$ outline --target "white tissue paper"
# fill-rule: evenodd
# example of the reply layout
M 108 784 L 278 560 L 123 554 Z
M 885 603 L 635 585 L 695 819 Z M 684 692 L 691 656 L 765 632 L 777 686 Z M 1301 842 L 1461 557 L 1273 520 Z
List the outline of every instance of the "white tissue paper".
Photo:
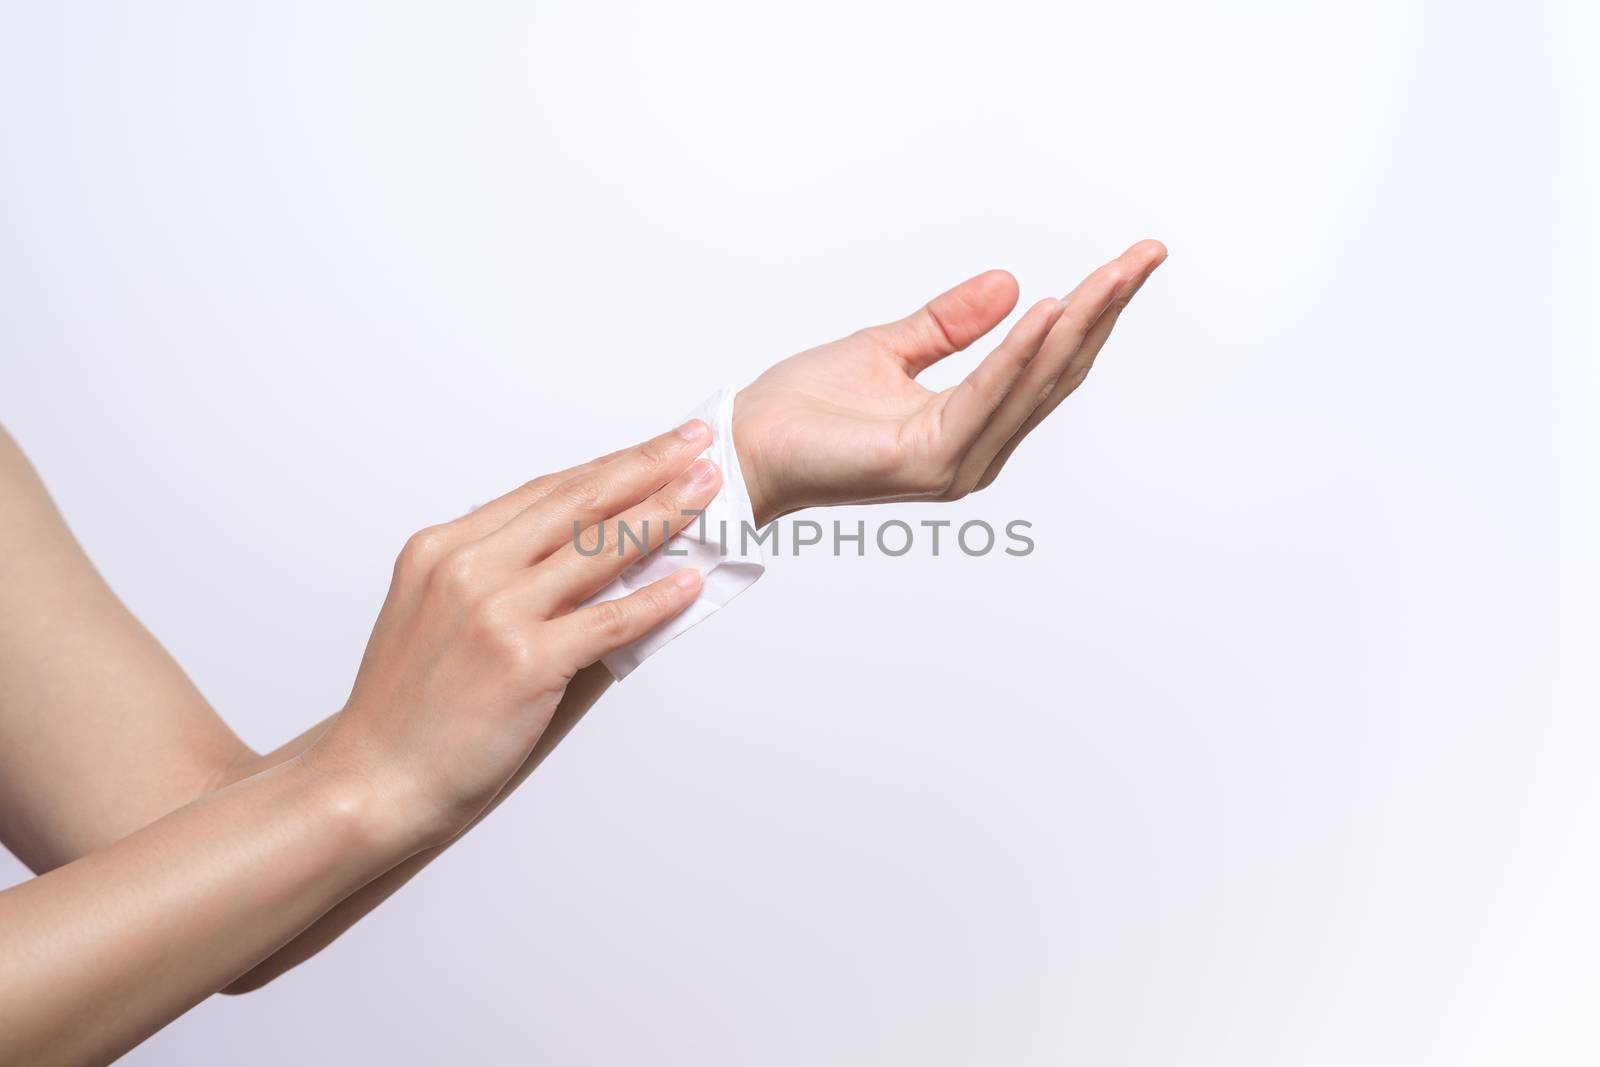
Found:
M 668 542 L 669 555 L 658 549 L 631 566 L 612 583 L 586 601 L 585 606 L 616 599 L 686 567 L 697 568 L 704 578 L 699 598 L 687 609 L 632 643 L 604 656 L 602 662 L 618 681 L 675 638 L 715 613 L 757 580 L 766 569 L 761 548 L 752 535 L 755 528 L 748 491 L 735 452 L 731 423 L 736 390 L 730 387 L 713 394 L 685 418 L 701 418 L 712 430 L 712 441 L 702 454 L 716 463 L 722 474 L 722 485 L 701 516 Z

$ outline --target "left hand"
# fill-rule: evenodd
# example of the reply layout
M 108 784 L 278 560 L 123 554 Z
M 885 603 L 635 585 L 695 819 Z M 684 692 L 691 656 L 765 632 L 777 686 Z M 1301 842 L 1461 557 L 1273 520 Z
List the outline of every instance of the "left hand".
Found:
M 709 459 L 695 459 L 711 440 L 708 426 L 693 420 L 630 449 L 568 472 L 534 480 L 456 520 L 425 529 L 410 539 L 397 560 L 388 598 L 381 610 L 348 703 L 305 754 L 305 763 L 328 768 L 330 778 L 365 785 L 375 794 L 374 826 L 414 852 L 446 843 L 483 812 L 530 757 L 577 672 L 689 608 L 700 592 L 700 574 L 687 568 L 616 599 L 586 606 L 584 601 L 687 525 L 716 494 L 722 473 Z
M 1045 299 L 1028 310 L 996 349 L 956 386 L 936 393 L 915 382 L 916 375 L 939 360 L 965 348 L 1000 323 L 1016 305 L 1019 286 L 1008 272 L 983 273 L 940 295 L 905 320 L 874 327 L 792 357 L 772 367 L 738 395 L 733 418 L 735 442 L 759 524 L 805 507 L 898 500 L 954 500 L 990 484 L 1021 440 L 1082 382 L 1124 307 L 1168 253 L 1160 241 L 1141 241 L 1090 275 L 1065 300 Z

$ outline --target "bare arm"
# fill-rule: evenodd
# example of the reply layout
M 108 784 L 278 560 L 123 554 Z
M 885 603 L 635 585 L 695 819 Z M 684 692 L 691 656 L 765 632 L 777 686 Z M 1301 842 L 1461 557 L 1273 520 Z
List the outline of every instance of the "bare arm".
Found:
M 351 705 L 265 757 L 251 752 L 231 733 L 178 668 L 96 575 L 15 445 L 0 432 L 0 838 L 38 872 L 68 864 L 73 875 L 39 880 L 0 896 L 0 922 L 36 923 L 42 886 L 98 885 L 92 872 L 119 879 L 128 873 L 99 856 L 71 864 L 98 848 L 124 857 L 137 841 L 193 840 L 146 833 L 105 848 L 171 812 L 180 826 L 220 828 L 230 821 L 183 816 L 190 809 L 231 812 L 239 802 L 220 798 L 264 796 L 262 782 L 299 781 L 313 754 L 363 735 L 380 752 L 397 724 L 373 709 L 405 704 L 396 698 L 363 700 L 360 678 Z M 809 506 L 894 499 L 953 499 L 990 484 L 1017 445 L 1082 381 L 1125 305 L 1166 254 L 1158 244 L 1144 241 L 1094 273 L 1065 300 L 1038 303 L 961 384 L 935 394 L 914 381 L 919 371 L 982 337 L 1011 311 L 1016 283 L 1000 271 L 978 276 L 898 322 L 865 330 L 780 363 L 743 392 L 734 416 L 738 450 L 760 521 Z M 444 835 L 388 862 L 301 885 L 311 915 L 304 922 L 266 923 L 276 933 L 214 961 L 201 986 L 221 975 L 231 992 L 254 988 L 318 951 L 414 875 L 529 775 L 610 684 L 602 667 L 580 665 L 567 675 L 535 729 L 511 747 L 518 763 Z M 463 519 L 414 538 L 397 571 L 396 589 L 439 567 L 458 567 L 455 584 L 473 593 L 461 548 L 485 541 L 546 502 L 577 478 L 615 468 L 619 454 L 529 484 Z M 99 930 L 95 917 L 55 910 L 62 929 Z M 234 829 L 246 839 L 264 831 L 245 804 Z M 194 846 L 235 856 L 251 850 L 236 839 Z M 155 901 L 184 887 L 139 879 Z M 390 674 L 424 658 L 412 655 L 386 664 Z M 396 590 L 373 637 L 381 646 Z M 381 761 L 371 775 L 407 765 L 402 759 Z M 305 813 L 307 826 L 322 825 L 315 811 Z
M 0 427 L 0 748 L 0 840 L 36 872 L 48 870 L 116 841 L 217 786 L 232 767 L 253 756 L 210 707 L 174 661 L 105 584 L 77 544 L 23 454 Z
M 734 411 L 738 453 L 759 523 L 807 506 L 884 499 L 953 499 L 991 484 L 1017 446 L 1083 381 L 1123 309 L 1167 254 L 1159 242 L 1140 242 L 1087 277 L 1066 299 L 1041 301 L 962 384 L 935 394 L 915 382 L 918 372 L 978 339 L 1009 314 L 1016 301 L 1015 282 L 1002 272 L 987 272 L 935 299 L 905 319 L 851 335 L 778 364 L 741 393 Z M 226 990 L 235 993 L 254 989 L 318 952 L 443 852 L 439 847 L 413 857 L 343 901 L 291 944 Z M 597 665 L 580 674 L 569 687 L 553 722 L 495 805 L 537 767 L 610 685 L 609 673 Z M 267 759 L 295 753 L 314 737 L 313 731 Z
M 405 884 L 449 847 L 460 835 L 450 841 L 414 854 L 346 897 L 292 941 L 243 976 L 221 990 L 236 995 L 257 989 L 321 951 Z M 491 803 L 468 827 L 475 826 L 511 794 L 570 732 L 613 682 L 608 671 L 598 664 L 581 670 L 569 685 L 555 714 L 528 758 Z
M 375 878 L 415 857 L 432 855 L 476 821 L 531 764 L 536 744 L 571 725 L 559 715 L 562 697 L 588 666 L 686 608 L 699 593 L 699 575 L 685 570 L 605 605 L 580 606 L 643 554 L 641 545 L 589 556 L 571 542 L 575 522 L 591 544 L 600 529 L 625 521 L 631 529 L 680 529 L 717 490 L 716 466 L 692 459 L 705 442 L 705 427 L 694 423 L 551 485 L 533 482 L 463 519 L 425 530 L 407 542 L 346 707 L 292 752 L 279 753 L 239 780 L 213 790 L 198 776 L 199 800 L 168 792 L 177 809 L 87 855 L 60 862 L 97 832 L 93 813 L 38 811 L 47 804 L 70 804 L 73 792 L 29 773 L 27 744 L 49 741 L 76 772 L 93 775 L 93 766 L 76 763 L 71 734 L 50 712 L 50 700 L 97 696 L 49 661 L 59 647 L 73 648 L 72 601 L 38 607 L 47 641 L 8 650 L 1 720 L 14 746 L 0 747 L 0 779 L 25 817 L 11 820 L 19 850 L 30 850 L 48 872 L 0 895 L 0 1063 L 100 1063 L 120 1054 L 199 1000 L 238 979 Z M 94 708 L 83 707 L 66 718 L 76 729 L 95 732 Z M 202 751 L 182 767 L 225 767 Z M 177 747 L 184 748 L 195 717 L 178 720 Z M 42 492 L 30 475 L 20 480 L 23 497 Z M 137 760 L 116 769 L 137 786 Z M 225 755 L 228 775 L 240 767 L 236 750 Z M 579 683 L 586 706 L 600 690 Z M 51 579 L 73 581 L 69 565 Z M 15 463 L 6 490 L 19 486 Z
M 326 732 L 336 717 L 329 716 L 270 753 L 258 756 L 233 733 L 171 657 L 107 586 L 77 542 L 21 450 L 0 426 L 0 633 L 0 840 L 37 873 L 46 872 L 112 844 L 193 800 L 298 757 Z M 229 987 L 229 993 L 253 989 L 310 957 L 410 879 L 447 846 L 427 850 L 369 882 L 269 960 Z M 594 664 L 578 672 L 536 749 L 506 787 L 507 793 L 521 783 L 610 686 L 610 674 Z M 536 480 L 474 518 L 475 527 L 487 528 L 518 505 L 530 504 L 570 479 L 618 456 L 614 453 L 588 464 Z
M 110 846 L 0 893 L 0 1062 L 44 1065 L 110 1062 L 291 939 L 329 907 L 408 854 L 412 847 L 402 834 L 377 829 L 371 798 L 345 778 L 299 759 L 212 793 Z

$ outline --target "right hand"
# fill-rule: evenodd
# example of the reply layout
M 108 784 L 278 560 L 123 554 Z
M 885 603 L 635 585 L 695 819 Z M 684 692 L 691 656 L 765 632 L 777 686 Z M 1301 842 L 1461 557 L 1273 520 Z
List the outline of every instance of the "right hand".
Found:
M 455 521 L 425 529 L 410 539 L 401 554 L 347 705 L 305 757 L 338 773 L 356 776 L 374 797 L 382 829 L 416 850 L 443 843 L 462 829 L 490 802 L 527 758 L 576 672 L 686 609 L 699 593 L 701 576 L 688 568 L 620 599 L 580 609 L 581 604 L 644 554 L 631 539 L 619 553 L 618 523 L 625 523 L 636 537 L 645 529 L 651 551 L 688 524 L 716 493 L 722 475 L 709 460 L 695 460 L 711 440 L 708 426 L 694 420 L 684 427 L 578 468 L 537 479 Z M 580 527 L 586 551 L 604 534 L 604 550 L 588 556 L 575 548 L 574 530 Z
M 805 507 L 898 500 L 955 500 L 989 485 L 1024 438 L 1082 383 L 1123 309 L 1168 253 L 1160 241 L 1140 241 L 1092 273 L 1066 299 L 1043 299 L 1023 315 L 999 346 L 956 385 L 935 393 L 916 379 L 926 368 L 975 342 L 1009 315 L 1018 298 L 1017 280 L 1004 271 L 988 271 L 937 297 L 908 318 L 860 331 L 775 364 L 737 395 L 733 416 L 735 442 L 757 524 Z

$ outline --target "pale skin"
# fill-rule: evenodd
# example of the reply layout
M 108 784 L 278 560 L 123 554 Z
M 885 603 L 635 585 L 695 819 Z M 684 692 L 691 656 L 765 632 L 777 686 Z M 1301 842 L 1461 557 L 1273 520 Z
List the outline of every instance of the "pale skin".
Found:
M 574 521 L 594 537 L 602 525 L 651 519 L 679 527 L 720 488 L 721 472 L 701 458 L 710 429 L 695 422 L 579 467 L 535 479 L 464 517 L 422 531 L 406 542 L 346 706 L 270 754 L 247 749 L 92 568 L 18 447 L 0 430 L 0 839 L 40 876 L 0 893 L 0 1064 L 108 1063 L 214 992 L 256 989 L 321 949 L 440 854 L 520 784 L 611 685 L 598 659 L 686 608 L 699 593 L 700 575 L 684 570 L 610 605 L 580 607 L 638 553 L 584 555 L 571 544 Z M 990 484 L 1020 442 L 1082 381 L 1124 307 L 1166 255 L 1160 243 L 1145 240 L 1093 273 L 1068 297 L 1037 302 L 960 384 L 936 394 L 915 382 L 918 372 L 985 336 L 1014 309 L 1019 291 L 1010 275 L 994 270 L 959 285 L 908 317 L 805 352 L 772 367 L 737 397 L 734 441 L 760 523 L 809 507 L 875 501 L 956 499 Z

